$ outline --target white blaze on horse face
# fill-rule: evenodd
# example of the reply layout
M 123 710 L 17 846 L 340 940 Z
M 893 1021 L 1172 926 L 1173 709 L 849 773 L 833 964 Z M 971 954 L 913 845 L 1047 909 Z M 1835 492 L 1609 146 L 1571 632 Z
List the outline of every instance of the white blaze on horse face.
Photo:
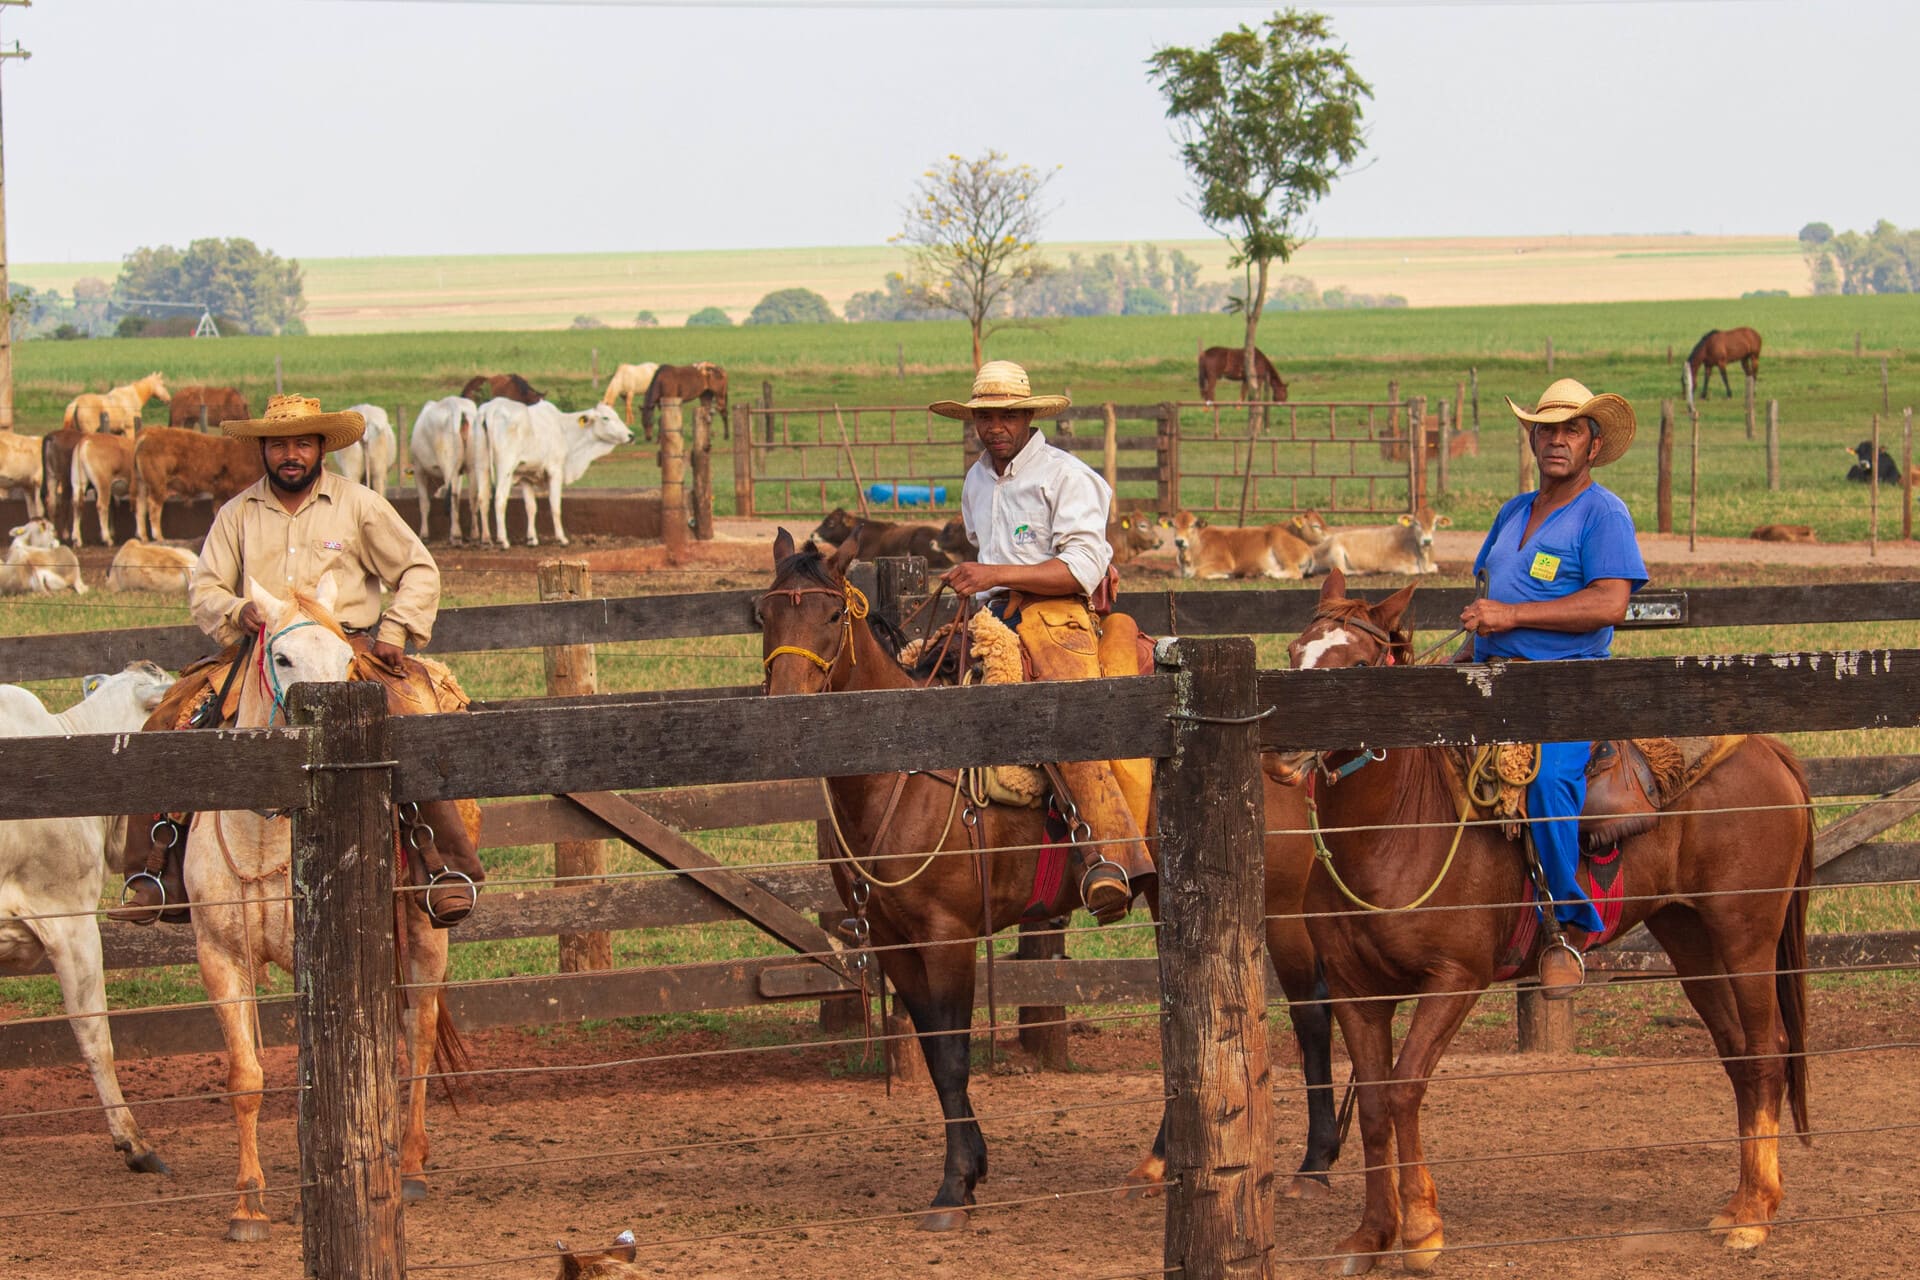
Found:
M 1314 669 L 1327 652 L 1337 647 L 1354 643 L 1354 636 L 1342 627 L 1337 627 L 1325 634 L 1305 643 L 1300 650 L 1296 669 Z

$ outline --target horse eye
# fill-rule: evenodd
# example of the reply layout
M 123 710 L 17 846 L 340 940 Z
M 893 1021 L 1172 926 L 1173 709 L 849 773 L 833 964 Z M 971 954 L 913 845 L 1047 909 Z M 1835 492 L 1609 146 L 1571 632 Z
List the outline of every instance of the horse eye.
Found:
M 1353 665 L 1357 667 L 1367 667 L 1371 664 L 1363 659 L 1355 661 Z
M 277 666 L 290 668 L 293 664 L 287 656 L 282 654 L 275 654 L 275 661 Z
M 828 619 L 829 623 L 839 622 L 844 612 L 844 608 L 835 608 L 831 613 Z

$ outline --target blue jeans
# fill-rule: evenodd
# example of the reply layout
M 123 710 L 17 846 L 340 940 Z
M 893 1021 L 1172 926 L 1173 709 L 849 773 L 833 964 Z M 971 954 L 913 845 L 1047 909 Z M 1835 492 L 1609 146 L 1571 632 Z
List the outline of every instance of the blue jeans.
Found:
M 1596 935 L 1604 929 L 1600 916 L 1576 880 L 1580 857 L 1577 822 L 1586 798 L 1585 772 L 1591 757 L 1591 742 L 1542 743 L 1539 775 L 1526 791 L 1530 816 L 1537 820 L 1556 818 L 1564 821 L 1535 821 L 1530 829 L 1551 895 L 1558 903 L 1554 912 L 1562 925 L 1578 927 Z

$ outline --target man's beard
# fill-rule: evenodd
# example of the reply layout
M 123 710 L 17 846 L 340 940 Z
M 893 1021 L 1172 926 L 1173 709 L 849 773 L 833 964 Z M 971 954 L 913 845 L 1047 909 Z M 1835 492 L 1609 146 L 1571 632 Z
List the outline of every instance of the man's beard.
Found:
M 280 492 L 291 494 L 303 493 L 311 488 L 317 479 L 321 466 L 318 462 L 310 468 L 306 469 L 298 480 L 289 483 L 277 470 L 268 470 L 269 483 Z

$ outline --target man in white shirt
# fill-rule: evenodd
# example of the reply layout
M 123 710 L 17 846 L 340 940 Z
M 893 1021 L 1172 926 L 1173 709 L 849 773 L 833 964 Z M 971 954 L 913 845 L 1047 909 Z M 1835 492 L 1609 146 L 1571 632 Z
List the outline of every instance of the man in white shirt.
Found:
M 1070 403 L 1064 395 L 1033 396 L 1026 370 L 1010 361 L 991 361 L 979 367 L 968 402 L 938 401 L 930 411 L 971 422 L 984 451 L 963 482 L 962 513 L 968 537 L 978 549 L 978 560 L 959 564 L 944 576 L 956 592 L 972 595 L 1017 632 L 1038 679 L 1081 679 L 1137 671 L 1132 627 L 1109 627 L 1104 634 L 1089 606 L 1089 598 L 1110 597 L 1111 548 L 1104 536 L 1112 495 L 1103 478 L 1073 455 L 1049 444 L 1032 422 L 1061 413 Z M 1102 924 L 1125 916 L 1138 878 L 1155 872 L 1143 840 L 1152 777 L 1147 761 L 1061 762 L 1073 805 L 1092 837 L 1081 882 L 1082 900 Z

